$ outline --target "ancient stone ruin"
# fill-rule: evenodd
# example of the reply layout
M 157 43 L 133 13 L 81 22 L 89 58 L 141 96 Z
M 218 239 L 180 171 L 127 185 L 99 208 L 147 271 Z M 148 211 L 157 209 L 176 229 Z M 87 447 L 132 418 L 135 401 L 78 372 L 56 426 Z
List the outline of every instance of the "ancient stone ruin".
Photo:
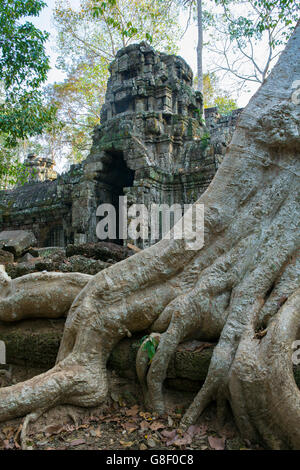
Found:
M 40 182 L 48 180 L 54 180 L 57 178 L 57 174 L 54 168 L 54 161 L 50 158 L 43 158 L 39 157 L 33 153 L 30 153 L 24 163 L 28 170 L 30 174 L 30 181 L 32 182 L 37 181 L 35 182 Z
M 30 182 L 16 189 L 0 192 L 0 230 L 33 230 L 40 247 L 97 242 L 96 227 L 98 220 L 95 212 L 101 203 L 112 203 L 118 213 L 118 198 L 122 195 L 127 196 L 128 204 L 145 204 L 148 208 L 151 203 L 164 204 L 187 204 L 195 202 L 209 185 L 224 154 L 234 129 L 239 110 L 229 117 L 219 117 L 215 108 L 207 111 L 207 128 L 204 123 L 202 95 L 194 91 L 192 70 L 181 57 L 159 53 L 145 43 L 129 46 L 119 51 L 115 60 L 111 65 L 105 103 L 101 113 L 101 125 L 95 129 L 90 156 L 81 164 L 72 166 L 69 172 L 59 175 L 54 172 L 51 160 L 39 158 L 30 154 L 26 163 L 32 173 Z M 155 241 L 149 239 L 140 244 L 144 248 Z

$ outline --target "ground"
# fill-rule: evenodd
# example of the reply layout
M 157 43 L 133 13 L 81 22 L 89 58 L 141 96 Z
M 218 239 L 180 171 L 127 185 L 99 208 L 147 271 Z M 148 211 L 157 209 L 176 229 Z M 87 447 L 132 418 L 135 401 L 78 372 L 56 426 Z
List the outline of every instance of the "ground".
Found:
M 260 449 L 262 448 L 241 438 L 231 418 L 222 428 L 217 425 L 215 407 L 211 406 L 201 417 L 197 425 L 191 426 L 185 432 L 180 429 L 180 420 L 185 410 L 192 401 L 194 394 L 189 392 L 180 392 L 168 389 L 166 394 L 167 400 L 167 413 L 161 417 L 154 413 L 149 413 L 142 404 L 130 404 L 131 399 L 125 401 L 112 391 L 109 402 L 105 406 L 89 410 L 69 408 L 70 416 L 66 415 L 63 407 L 59 407 L 46 413 L 30 430 L 26 442 L 28 449 L 41 450 L 177 450 L 223 450 Z M 0 424 L 0 450 L 20 450 L 20 436 L 23 419 L 16 419 Z M 24 368 L 14 367 L 12 382 L 22 379 L 25 373 Z M 127 381 L 112 374 L 110 381 L 115 383 L 115 390 L 122 388 Z

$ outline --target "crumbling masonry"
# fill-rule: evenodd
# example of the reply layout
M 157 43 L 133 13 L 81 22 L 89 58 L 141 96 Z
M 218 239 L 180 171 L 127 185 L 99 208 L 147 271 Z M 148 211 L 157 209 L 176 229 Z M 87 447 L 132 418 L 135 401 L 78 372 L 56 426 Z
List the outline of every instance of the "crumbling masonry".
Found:
M 26 164 L 35 169 L 30 182 L 21 187 L 0 193 L 0 230 L 33 230 L 40 246 L 64 246 L 69 243 L 97 242 L 96 229 L 97 221 L 96 210 L 101 203 L 112 203 L 118 211 L 118 198 L 122 195 L 128 196 L 128 204 L 145 204 L 148 208 L 151 203 L 164 204 L 192 204 L 208 186 L 212 179 L 230 141 L 240 109 L 229 116 L 220 117 L 215 109 L 206 110 L 206 128 L 204 124 L 202 95 L 192 89 L 193 75 L 191 69 L 181 57 L 159 53 L 146 44 L 140 43 L 120 50 L 111 65 L 105 103 L 101 112 L 101 125 L 95 129 L 90 156 L 81 165 L 73 165 L 68 173 L 56 175 L 50 162 L 30 155 Z M 142 246 L 146 246 L 151 242 L 146 240 Z

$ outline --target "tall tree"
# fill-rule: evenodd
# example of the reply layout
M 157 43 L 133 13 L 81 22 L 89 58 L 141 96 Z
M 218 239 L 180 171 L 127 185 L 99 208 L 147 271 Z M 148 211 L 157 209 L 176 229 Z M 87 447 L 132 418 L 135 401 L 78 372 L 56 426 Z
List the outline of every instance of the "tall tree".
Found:
M 203 0 L 174 0 L 175 3 L 188 7 L 190 11 L 189 18 L 191 17 L 193 9 L 196 16 L 198 34 L 197 55 L 197 73 L 200 78 L 197 83 L 198 90 L 203 91 L 203 83 L 201 79 L 203 75 L 203 32 L 205 28 L 207 38 L 206 51 L 210 53 L 210 60 L 214 65 L 208 65 L 209 71 L 226 74 L 232 77 L 235 91 L 239 88 L 250 82 L 255 83 L 262 83 L 269 73 L 284 47 L 299 17 L 300 6 L 298 0 L 247 0 L 243 2 L 236 0 L 213 0 L 204 4 Z
M 210 38 L 208 49 L 215 57 L 215 70 L 231 76 L 242 86 L 250 82 L 260 84 L 265 80 L 284 47 L 299 18 L 300 6 L 298 0 L 248 0 L 241 3 L 236 0 L 215 0 L 216 5 L 220 7 L 219 13 L 210 11 Z
M 197 0 L 197 18 L 198 34 L 197 55 L 197 69 L 198 83 L 197 87 L 198 91 L 203 92 L 203 21 L 202 4 L 202 0 Z
M 203 38 L 203 22 L 204 18 L 203 11 L 203 0 L 173 0 L 173 4 L 183 5 L 184 7 L 189 9 L 189 17 L 187 27 L 188 28 L 194 9 L 196 10 L 197 34 L 197 76 L 198 78 L 196 84 L 198 91 L 203 92 L 203 45 L 204 47 Z
M 1 98 L 0 107 L 0 131 L 1 143 L 0 158 L 2 162 L 0 169 L 0 179 L 4 178 L 7 182 L 14 182 L 18 177 L 20 166 L 16 161 L 15 154 L 11 149 L 16 148 L 20 139 L 22 140 L 34 135 L 40 134 L 53 118 L 55 110 L 46 106 L 42 97 L 41 84 L 46 81 L 49 65 L 49 60 L 45 52 L 45 43 L 49 35 L 39 30 L 30 21 L 24 21 L 25 17 L 37 17 L 45 4 L 42 0 L 12 0 L 2 2 L 0 12 L 0 77 L 1 89 L 0 94 Z

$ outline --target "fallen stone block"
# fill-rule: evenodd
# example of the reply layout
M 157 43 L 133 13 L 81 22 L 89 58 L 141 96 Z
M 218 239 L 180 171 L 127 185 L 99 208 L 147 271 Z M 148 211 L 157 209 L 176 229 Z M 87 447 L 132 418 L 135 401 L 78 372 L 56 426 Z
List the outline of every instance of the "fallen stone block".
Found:
M 0 232 L 0 247 L 4 250 L 13 253 L 16 257 L 20 257 L 24 253 L 32 246 L 36 245 L 37 241 L 33 233 L 29 231 L 18 230 L 14 231 L 4 231 Z
M 86 274 L 94 275 L 110 266 L 112 264 L 99 260 L 91 259 L 84 256 L 76 255 L 66 259 L 59 266 L 59 271 L 64 272 L 78 272 Z
M 42 367 L 51 368 L 55 363 L 56 358 L 64 327 L 64 319 L 55 320 L 35 319 L 33 320 L 26 320 L 15 323 L 8 324 L 0 322 L 0 340 L 5 342 L 6 348 L 6 363 L 14 365 L 19 365 L 29 367 Z
M 14 261 L 14 257 L 13 254 L 7 251 L 3 250 L 0 249 L 0 264 L 4 265 L 15 262 Z
M 36 272 L 35 263 L 31 262 L 28 262 L 24 263 L 15 263 L 7 264 L 6 267 L 6 271 L 9 276 L 13 279 L 15 279 L 22 276 Z
M 29 251 L 30 254 L 35 257 L 41 257 L 41 258 L 57 256 L 61 256 L 65 257 L 66 255 L 66 251 L 64 248 L 58 247 L 44 247 L 40 248 L 31 248 Z
M 36 319 L 7 324 L 0 321 L 0 340 L 5 342 L 7 363 L 11 365 L 49 369 L 54 366 L 63 332 L 65 320 L 61 319 L 52 320 Z M 168 369 L 165 384 L 170 388 L 185 391 L 198 391 L 205 380 L 215 344 L 193 340 L 181 343 L 172 357 Z M 142 331 L 139 335 L 121 340 L 111 353 L 108 363 L 109 369 L 114 370 L 118 376 L 128 379 L 137 380 L 135 365 L 136 357 L 144 333 Z M 300 366 L 294 366 L 294 373 L 296 384 L 300 386 Z
M 80 245 L 68 245 L 66 252 L 68 258 L 75 255 L 81 255 L 87 258 L 92 258 L 96 260 L 101 260 L 105 262 L 110 262 L 112 261 L 117 262 L 121 261 L 134 254 L 134 252 L 128 248 L 114 243 L 108 242 L 100 242 L 96 243 L 91 243 Z
M 75 273 L 76 272 L 93 275 L 94 275 L 112 265 L 100 260 L 96 260 L 77 255 L 67 258 L 64 253 L 59 253 L 59 252 L 47 257 L 48 256 L 36 258 L 32 257 L 26 262 L 14 263 L 6 264 L 6 272 L 12 279 L 36 272 L 41 272 L 45 271 L 50 272 L 62 272 L 66 273 L 71 272 Z M 23 261 L 23 257 L 20 261 Z M 28 254 L 24 255 L 27 257 Z
M 29 263 L 35 260 L 35 258 L 28 252 L 26 253 L 25 253 L 19 261 L 19 262 L 24 263 Z
M 4 341 L 6 348 L 7 364 L 29 367 L 39 367 L 50 368 L 54 366 L 65 323 L 64 319 L 49 320 L 43 319 L 27 320 L 9 324 L 0 322 L 0 341 Z M 167 380 L 174 384 L 174 388 L 186 387 L 190 390 L 196 390 L 205 379 L 214 345 L 212 344 L 191 341 L 180 345 L 170 362 L 167 374 Z M 144 334 L 142 333 L 135 337 L 123 339 L 114 349 L 109 359 L 108 367 L 116 371 L 119 376 L 131 379 L 137 379 L 135 369 L 136 354 L 140 346 L 140 341 Z

